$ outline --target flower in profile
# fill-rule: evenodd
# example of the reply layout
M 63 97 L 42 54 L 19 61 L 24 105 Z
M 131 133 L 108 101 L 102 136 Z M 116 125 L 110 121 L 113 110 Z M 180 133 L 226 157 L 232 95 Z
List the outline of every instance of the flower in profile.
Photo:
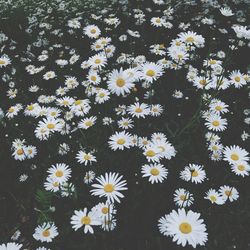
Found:
M 182 209 L 178 209 L 178 211 L 172 210 L 172 212 L 160 218 L 158 225 L 160 231 L 163 235 L 172 237 L 174 242 L 177 242 L 178 245 L 182 245 L 184 248 L 188 244 L 195 248 L 198 244 L 202 246 L 206 244 L 207 238 L 206 226 L 203 219 L 200 219 L 200 213 L 193 212 L 192 210 L 186 211 L 183 207 Z
M 112 203 L 116 200 L 119 204 L 120 202 L 120 198 L 122 198 L 125 196 L 119 191 L 127 190 L 126 184 L 127 186 L 126 180 L 120 180 L 124 177 L 121 175 L 120 177 L 118 173 L 105 173 L 105 176 L 102 175 L 96 179 L 98 182 L 98 184 L 92 184 L 93 189 L 90 191 L 92 195 L 101 197 L 105 197 L 109 200 L 107 201 Z
M 234 14 L 230 8 L 228 7 L 223 7 L 225 8 L 220 8 L 220 13 L 225 16 L 227 17 L 231 16 L 235 15 Z
M 17 250 L 21 249 L 22 245 L 23 244 L 12 243 L 14 242 L 10 242 L 6 244 L 1 244 L 0 246 L 0 250 Z

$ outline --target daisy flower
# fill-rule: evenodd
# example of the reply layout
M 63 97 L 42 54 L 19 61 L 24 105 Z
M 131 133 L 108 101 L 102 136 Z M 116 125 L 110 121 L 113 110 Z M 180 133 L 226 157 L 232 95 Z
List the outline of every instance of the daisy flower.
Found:
M 220 13 L 225 16 L 228 17 L 235 15 L 234 14 L 230 8 L 228 7 L 223 7 L 225 8 L 220 8 Z
M 185 181 L 190 181 L 196 183 L 194 184 L 200 183 L 204 181 L 206 177 L 206 173 L 204 169 L 203 170 L 203 166 L 194 164 L 189 164 L 189 165 L 185 167 L 183 171 L 182 170 L 179 177 Z
M 118 149 L 120 150 L 124 150 L 126 148 L 130 148 L 131 146 L 131 135 L 128 133 L 124 131 L 120 132 L 117 132 L 109 138 L 108 145 L 109 143 L 110 148 L 115 151 Z
M 76 232 L 79 228 L 84 227 L 84 233 L 87 234 L 88 232 L 92 234 L 94 233 L 93 227 L 91 226 L 96 226 L 101 225 L 101 222 L 97 216 L 93 211 L 87 212 L 87 208 L 84 208 L 84 210 L 76 210 L 75 209 L 74 214 L 71 218 L 71 221 L 72 227 Z
M 234 70 L 234 72 L 233 70 L 229 76 L 230 80 L 229 81 L 231 84 L 235 86 L 235 88 L 239 88 L 242 87 L 242 86 L 247 84 L 247 83 L 244 78 L 244 77 L 240 71 L 238 70 Z
M 110 99 L 110 92 L 108 90 L 104 89 L 100 88 L 102 89 L 98 89 L 98 91 L 96 93 L 95 101 L 100 104 L 105 102 Z
M 99 85 L 101 81 L 101 78 L 96 71 L 92 70 L 90 70 L 87 76 L 88 81 L 92 84 L 97 85 Z
M 150 21 L 153 26 L 158 27 L 162 27 L 164 25 L 165 21 L 163 18 L 157 17 L 152 17 Z
M 61 184 L 67 181 L 71 176 L 71 169 L 64 163 L 57 163 L 56 165 L 52 165 L 47 171 L 49 173 L 49 177 L 53 179 L 59 183 L 60 184 Z
M 145 164 L 147 165 L 143 165 L 141 171 L 143 175 L 141 176 L 144 177 L 149 177 L 149 182 L 152 184 L 160 182 L 161 183 L 165 180 L 163 179 L 167 179 L 168 171 L 163 165 L 159 164 Z
M 79 128 L 83 129 L 87 129 L 93 126 L 95 123 L 97 119 L 98 118 L 94 116 L 90 116 L 92 117 L 82 119 L 79 123 L 78 126 Z
M 151 83 L 155 80 L 156 80 L 161 76 L 163 75 L 163 67 L 158 64 L 150 62 L 147 62 L 141 66 L 141 78 L 150 83 Z
M 213 112 L 217 114 L 223 114 L 229 112 L 228 107 L 228 105 L 221 101 L 216 99 L 212 100 L 209 106 L 209 109 Z
M 93 206 L 92 211 L 96 211 L 96 212 L 98 216 L 99 218 L 100 216 L 101 221 L 106 220 L 114 214 L 116 213 L 116 211 L 114 207 L 114 204 L 110 203 L 106 201 L 104 204 L 103 202 L 98 204 L 94 207 Z
M 209 189 L 206 193 L 206 194 L 204 198 L 205 199 L 210 200 L 210 201 L 213 205 L 214 203 L 218 205 L 221 205 L 225 203 L 225 199 L 215 190 L 213 189 Z
M 178 245 L 182 245 L 183 248 L 188 244 L 195 248 L 198 245 L 204 246 L 207 239 L 206 225 L 203 222 L 205 221 L 202 219 L 200 219 L 200 214 L 190 210 L 186 212 L 183 207 L 182 209 L 178 209 L 178 211 L 172 210 L 172 212 L 160 218 L 158 225 L 160 231 L 163 235 L 172 237 L 174 242 L 177 242 Z
M 129 114 L 133 117 L 134 117 L 141 118 L 139 117 L 146 118 L 144 117 L 150 114 L 150 109 L 148 105 L 144 103 L 135 102 L 137 103 L 134 104 L 130 104 L 132 105 L 128 106 L 127 110 Z
M 56 192 L 59 191 L 60 183 L 53 178 L 49 177 L 47 177 L 46 182 L 45 181 L 44 186 L 45 190 L 52 192 Z
M 84 164 L 86 167 L 88 163 L 92 164 L 92 162 L 97 162 L 96 157 L 91 153 L 87 153 L 81 150 L 77 153 L 76 157 L 77 161 L 81 164 Z
M 102 54 L 101 53 L 96 55 L 95 55 L 89 58 L 88 62 L 91 67 L 92 68 L 96 68 L 100 69 L 104 67 L 107 63 L 107 61 L 106 57 Z
M 93 182 L 95 178 L 95 173 L 93 171 L 90 171 L 86 172 L 86 173 L 84 177 L 84 182 L 85 184 L 89 184 Z
M 147 145 L 144 149 L 144 152 L 143 153 L 146 157 L 149 162 L 159 162 L 161 158 L 160 149 L 157 147 L 151 144 Z
M 5 56 L 1 56 L 0 59 L 0 68 L 5 67 L 10 64 L 11 64 L 11 59 L 10 61 L 9 57 L 4 55 Z
M 130 93 L 131 90 L 134 86 L 133 79 L 134 78 L 130 76 L 121 68 L 119 71 L 115 69 L 110 74 L 107 82 L 108 84 L 108 88 L 111 92 L 112 93 L 117 95 L 118 96 L 122 95 L 123 96 L 126 94 Z
M 231 167 L 232 172 L 243 177 L 248 176 L 250 171 L 250 167 L 248 163 L 249 162 L 244 161 L 240 161 L 238 162 L 233 164 Z
M 133 126 L 133 120 L 129 119 L 131 118 L 126 118 L 122 117 L 118 122 L 118 124 L 119 128 L 126 129 L 133 128 L 134 124 Z
M 178 188 L 180 189 L 175 190 L 174 196 L 174 200 L 175 204 L 181 208 L 184 207 L 189 207 L 193 202 L 194 201 L 193 194 L 192 194 L 188 191 L 182 188 Z
M 186 32 L 183 32 L 178 35 L 180 39 L 180 41 L 186 43 L 188 45 L 196 45 L 198 47 L 203 47 L 205 42 L 205 40 L 201 35 L 197 35 L 197 33 L 195 32 L 190 31 Z
M 151 105 L 150 115 L 156 117 L 161 115 L 163 111 L 163 107 L 159 104 L 153 104 L 155 105 Z
M 95 39 L 99 37 L 101 33 L 100 29 L 95 25 L 90 25 L 86 26 L 83 30 L 84 34 L 88 36 L 88 37 L 92 39 L 95 38 Z
M 221 195 L 224 200 L 228 200 L 228 198 L 230 202 L 234 202 L 233 201 L 238 199 L 239 198 L 239 194 L 237 190 L 233 187 L 232 187 L 225 185 L 223 186 L 221 186 L 219 190 L 220 195 Z
M 206 120 L 208 121 L 204 123 L 208 128 L 209 130 L 218 131 L 224 131 L 226 128 L 227 124 L 228 124 L 226 119 L 221 118 L 221 116 L 217 114 L 211 114 Z
M 17 250 L 21 249 L 22 245 L 23 244 L 19 244 L 10 242 L 10 243 L 5 244 L 1 244 L 0 246 L 0 250 Z
M 229 164 L 235 164 L 242 161 L 248 161 L 249 159 L 249 154 L 246 150 L 241 148 L 241 147 L 234 145 L 232 146 L 227 146 L 225 147 L 223 152 L 224 156 L 224 160 L 229 162 Z
M 105 176 L 101 176 L 95 179 L 98 181 L 98 184 L 92 184 L 93 189 L 90 191 L 92 195 L 101 197 L 105 197 L 109 200 L 107 201 L 113 203 L 116 201 L 120 204 L 120 198 L 122 198 L 125 196 L 119 191 L 127 190 L 126 184 L 127 186 L 126 180 L 120 180 L 124 177 L 121 175 L 120 177 L 118 173 L 105 173 Z
M 52 79 L 56 77 L 56 75 L 54 71 L 50 71 L 46 72 L 43 76 L 43 79 L 48 80 Z
M 45 223 L 41 225 L 37 227 L 36 227 L 35 231 L 33 235 L 34 239 L 38 240 L 36 241 L 47 242 L 52 242 L 52 241 L 58 234 L 57 228 L 54 223 L 48 224 L 49 223 Z

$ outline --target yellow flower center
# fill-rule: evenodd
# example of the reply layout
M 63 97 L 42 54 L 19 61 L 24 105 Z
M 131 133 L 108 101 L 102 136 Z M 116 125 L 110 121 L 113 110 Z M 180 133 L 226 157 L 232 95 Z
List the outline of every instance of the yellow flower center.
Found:
M 6 61 L 2 60 L 0 60 L 0 65 L 2 65 L 6 64 Z
M 146 73 L 146 75 L 152 77 L 156 75 L 154 74 L 156 74 L 154 70 L 148 70 Z
M 109 212 L 109 208 L 107 207 L 103 207 L 101 211 L 102 211 L 103 214 L 107 214 Z
M 75 105 L 79 105 L 83 102 L 80 100 L 76 100 L 75 103 Z
M 87 121 L 86 120 L 85 125 L 89 127 L 93 125 L 92 121 Z
M 216 64 L 218 62 L 215 60 L 211 60 L 208 62 L 212 65 Z
M 99 97 L 103 98 L 104 96 L 105 98 L 105 94 L 102 92 L 103 93 L 99 93 Z
M 142 113 L 143 110 L 139 107 L 135 109 L 135 112 L 138 113 Z
M 217 199 L 216 196 L 212 195 L 211 194 L 210 199 L 212 202 L 216 202 Z
M 101 62 L 101 60 L 100 59 L 97 59 L 94 61 L 96 64 L 100 64 Z
M 97 77 L 95 76 L 91 76 L 91 80 L 94 81 L 98 80 L 97 79 Z
M 116 81 L 116 85 L 119 87 L 123 87 L 125 84 L 125 80 L 121 78 L 118 78 Z
M 112 184 L 107 184 L 104 186 L 104 190 L 106 193 L 110 193 L 114 191 L 114 185 Z
M 27 108 L 29 111 L 33 110 L 34 108 L 34 106 L 32 105 L 28 105 Z
M 152 168 L 150 171 L 150 173 L 154 176 L 158 176 L 160 172 L 157 168 Z
M 192 227 L 189 223 L 185 222 L 181 223 L 179 226 L 179 230 L 184 234 L 188 234 L 192 232 Z
M 230 190 L 226 190 L 225 193 L 228 197 L 232 195 L 232 192 Z
M 121 138 L 117 140 L 117 144 L 122 145 L 126 142 L 125 141 L 123 138 Z
M 21 148 L 22 149 L 18 149 L 17 152 L 18 155 L 23 155 L 24 154 L 24 150 Z
M 59 185 L 59 183 L 58 182 L 54 182 L 53 185 L 54 187 L 58 187 Z
M 96 33 L 96 29 L 91 29 L 90 32 L 91 34 L 95 34 Z
M 200 84 L 204 86 L 206 84 L 206 80 L 204 79 L 203 79 L 199 81 Z
M 83 218 L 82 216 L 81 223 L 85 225 L 90 225 L 91 221 L 91 218 L 88 216 L 84 216 Z
M 65 100 L 61 103 L 66 106 L 67 105 L 69 105 L 69 102 Z
M 236 82 L 240 82 L 240 77 L 238 76 L 236 76 L 235 79 Z
M 212 122 L 212 125 L 217 127 L 218 126 L 220 125 L 219 121 L 216 120 Z
M 57 170 L 55 174 L 57 178 L 58 177 L 62 177 L 63 175 L 63 171 L 59 170 Z
M 160 23 L 161 21 L 160 17 L 159 19 L 158 17 L 155 21 L 157 22 L 155 23 Z
M 186 195 L 180 195 L 180 199 L 181 201 L 185 201 L 186 199 Z
M 85 154 L 83 158 L 85 158 L 83 159 L 87 161 L 91 159 L 91 156 L 87 154 L 86 155 Z
M 192 177 L 197 177 L 198 175 L 198 173 L 195 169 L 192 173 Z
M 191 37 L 188 37 L 186 38 L 186 42 L 193 43 L 194 42 L 194 38 L 190 36 Z
M 11 107 L 12 108 L 9 108 L 8 112 L 11 113 L 12 113 L 16 110 L 15 109 Z
M 222 107 L 221 106 L 217 106 L 214 108 L 218 111 L 221 111 L 222 109 Z
M 239 156 L 235 153 L 231 154 L 231 159 L 234 161 L 238 161 L 239 160 Z
M 55 127 L 55 125 L 53 124 L 48 124 L 47 127 L 49 129 L 54 129 Z
M 146 156 L 150 157 L 154 157 L 156 154 L 153 150 L 149 150 L 146 152 Z
M 45 237 L 49 237 L 50 235 L 50 231 L 48 230 L 46 230 L 42 232 L 42 235 Z
M 238 165 L 237 169 L 238 167 L 238 170 L 243 171 L 245 170 L 245 166 L 243 165 Z

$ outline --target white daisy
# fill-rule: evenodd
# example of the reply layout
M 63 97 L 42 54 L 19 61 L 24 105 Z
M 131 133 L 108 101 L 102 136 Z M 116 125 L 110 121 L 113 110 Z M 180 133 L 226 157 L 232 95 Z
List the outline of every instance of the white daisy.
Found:
M 35 231 L 33 235 L 33 236 L 37 241 L 46 242 L 52 242 L 52 241 L 58 234 L 57 228 L 54 223 L 45 223 L 40 226 L 36 227 Z
M 119 204 L 120 202 L 120 198 L 122 198 L 125 196 L 119 191 L 127 190 L 126 184 L 127 186 L 126 180 L 120 180 L 124 177 L 121 175 L 120 177 L 118 173 L 105 173 L 105 176 L 101 176 L 95 179 L 97 180 L 99 184 L 92 184 L 93 189 L 90 191 L 92 195 L 101 197 L 105 197 L 109 200 L 107 201 L 112 203 L 116 200 Z
M 213 204 L 214 203 L 218 205 L 221 205 L 225 203 L 225 199 L 215 190 L 213 189 L 209 189 L 206 193 L 206 196 L 203 198 L 211 201 L 210 202 Z
M 72 172 L 68 165 L 67 165 L 64 163 L 57 163 L 56 165 L 52 165 L 47 171 L 49 173 L 49 177 L 53 179 L 59 183 L 60 184 L 61 184 L 67 181 L 71 176 L 71 172 Z
M 92 162 L 97 162 L 96 158 L 93 154 L 89 152 L 90 153 L 83 152 L 85 151 L 80 150 L 77 154 L 76 157 L 77 161 L 81 164 L 84 164 L 86 167 L 88 164 L 88 163 L 92 164 Z
M 124 131 L 120 132 L 117 132 L 109 138 L 109 139 L 108 143 L 110 148 L 115 151 L 115 150 L 119 149 L 120 150 L 124 150 L 126 148 L 130 148 L 131 146 L 131 135 L 128 133 Z
M 186 181 L 190 181 L 196 183 L 194 184 L 200 183 L 204 181 L 206 177 L 206 173 L 204 169 L 203 170 L 203 166 L 194 164 L 189 164 L 189 165 L 185 167 L 183 171 L 181 171 L 180 176 L 180 178 Z
M 171 213 L 160 218 L 158 225 L 160 232 L 164 235 L 172 237 L 174 242 L 176 241 L 178 245 L 182 245 L 184 247 L 188 244 L 193 246 L 195 249 L 197 245 L 203 246 L 207 240 L 206 226 L 203 219 L 200 219 L 200 214 L 190 210 L 186 212 L 183 208 L 176 211 L 172 210 Z
M 76 210 L 75 209 L 74 214 L 71 218 L 71 221 L 72 227 L 75 231 L 84 226 L 84 232 L 86 235 L 89 231 L 92 235 L 94 232 L 92 225 L 93 226 L 101 225 L 101 221 L 99 219 L 93 211 L 87 212 L 87 208 L 84 208 L 84 210 Z
M 144 177 L 149 177 L 149 182 L 152 184 L 160 182 L 161 183 L 165 180 L 163 179 L 167 179 L 168 171 L 163 165 L 154 163 L 156 164 L 147 164 L 143 165 L 141 171 L 143 175 L 141 176 Z
M 246 150 L 241 148 L 241 147 L 234 145 L 232 146 L 227 146 L 225 147 L 223 152 L 224 156 L 224 160 L 229 162 L 231 164 L 235 164 L 242 161 L 248 161 L 249 159 L 249 154 Z

